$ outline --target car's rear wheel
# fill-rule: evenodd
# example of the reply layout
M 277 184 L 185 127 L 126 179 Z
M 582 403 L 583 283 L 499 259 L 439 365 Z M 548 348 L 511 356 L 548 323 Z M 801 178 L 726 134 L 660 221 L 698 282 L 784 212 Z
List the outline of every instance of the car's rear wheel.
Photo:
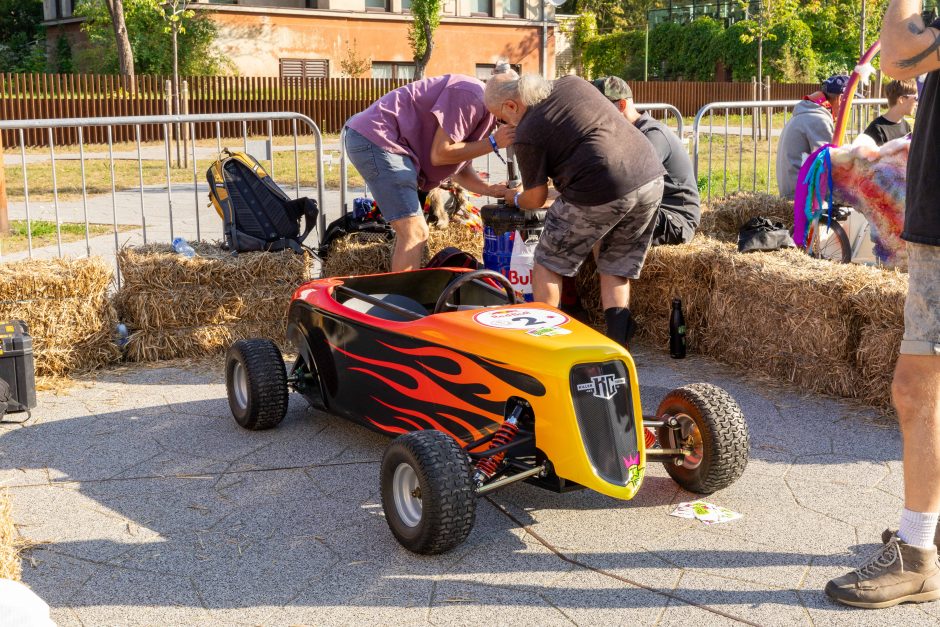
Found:
M 288 389 L 285 365 L 281 352 L 273 341 L 263 339 L 238 340 L 229 349 L 226 356 L 226 385 L 229 404 L 234 418 L 239 425 L 250 430 L 261 430 L 274 427 L 280 423 L 286 414 L 288 403 Z
M 383 456 L 380 479 L 382 503 L 388 525 L 399 543 L 410 551 L 421 554 L 436 554 L 446 552 L 463 542 L 471 531 L 475 516 L 476 497 L 471 477 L 471 469 L 467 455 L 452 437 L 442 432 L 430 430 L 409 433 L 398 437 L 389 444 Z
M 671 391 L 660 404 L 657 416 L 673 416 L 678 422 L 678 430 L 667 427 L 660 427 L 658 436 L 662 448 L 683 448 L 692 451 L 677 464 L 671 459 L 664 462 L 668 474 L 683 488 L 694 493 L 709 494 L 728 486 L 739 478 L 747 465 L 749 453 L 749 437 L 746 422 L 739 406 L 725 390 L 710 384 L 696 383 Z

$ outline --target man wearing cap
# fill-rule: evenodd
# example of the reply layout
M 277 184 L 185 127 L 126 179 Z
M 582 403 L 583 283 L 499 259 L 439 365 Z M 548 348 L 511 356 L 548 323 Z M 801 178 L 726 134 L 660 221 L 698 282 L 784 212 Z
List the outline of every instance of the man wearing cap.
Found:
M 799 170 L 805 158 L 826 144 L 832 142 L 834 131 L 834 120 L 838 115 L 841 108 L 843 93 L 848 82 L 848 75 L 834 75 L 823 83 L 820 90 L 805 97 L 794 109 L 792 118 L 785 125 L 780 136 L 777 153 L 776 174 L 779 194 L 783 197 L 793 199 Z
M 663 198 L 657 213 L 651 246 L 680 244 L 690 242 L 701 219 L 700 198 L 691 161 L 687 151 L 677 136 L 663 124 L 645 113 L 641 114 L 635 107 L 631 88 L 624 80 L 615 76 L 596 79 L 593 83 L 617 108 L 626 120 L 640 130 L 653 146 L 665 169 Z

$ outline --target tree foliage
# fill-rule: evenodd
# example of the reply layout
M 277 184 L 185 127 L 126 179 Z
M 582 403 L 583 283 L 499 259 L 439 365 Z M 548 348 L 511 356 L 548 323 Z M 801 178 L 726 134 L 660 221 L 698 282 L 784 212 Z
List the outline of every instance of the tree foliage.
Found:
M 411 12 L 413 19 L 409 29 L 408 37 L 410 42 L 416 67 L 415 72 L 415 79 L 423 78 L 425 69 L 433 51 L 433 35 L 440 23 L 441 5 L 441 0 L 412 0 Z
M 155 9 L 153 0 L 125 0 L 124 5 L 128 34 L 133 52 L 136 70 L 140 74 L 171 74 L 173 66 L 171 24 L 168 24 L 161 9 Z M 212 46 L 218 32 L 215 23 L 200 11 L 190 17 L 179 33 L 180 75 L 211 75 L 232 72 L 232 65 Z M 75 55 L 75 66 L 82 70 L 103 73 L 117 73 L 118 65 L 113 30 L 107 10 L 102 0 L 81 0 L 75 10 L 75 14 L 86 18 L 82 26 L 91 43 L 91 49 Z
M 0 0 L 0 72 L 43 72 L 46 68 L 45 31 L 42 25 L 43 17 L 43 0 Z

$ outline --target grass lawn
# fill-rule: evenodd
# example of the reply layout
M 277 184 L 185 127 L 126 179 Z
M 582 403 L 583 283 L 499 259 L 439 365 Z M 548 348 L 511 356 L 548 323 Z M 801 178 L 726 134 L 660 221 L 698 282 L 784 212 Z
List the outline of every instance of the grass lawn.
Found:
M 9 233 L 0 236 L 0 252 L 7 254 L 28 250 L 28 236 L 27 223 L 23 221 L 11 221 Z M 30 222 L 32 239 L 32 248 L 37 248 L 56 244 L 57 238 L 55 222 L 35 220 Z M 63 223 L 60 228 L 62 244 L 85 239 L 85 224 Z M 89 237 L 113 233 L 113 225 L 107 224 L 89 224 Z M 132 230 L 137 227 L 130 225 L 118 225 L 118 232 Z
M 142 180 L 144 185 L 167 185 L 167 172 L 164 160 L 143 160 L 141 166 L 134 160 L 114 160 L 115 189 L 119 191 L 138 188 Z M 81 161 L 76 160 L 57 160 L 55 170 L 59 201 L 78 200 L 82 195 Z M 49 162 L 27 164 L 28 187 L 30 200 L 36 202 L 49 202 L 53 200 L 53 184 L 52 169 Z M 85 159 L 85 190 L 88 195 L 107 194 L 111 192 L 110 164 L 107 160 L 95 159 Z M 275 154 L 273 178 L 289 192 L 295 185 L 295 172 L 294 159 L 286 154 Z M 5 167 L 5 176 L 8 197 L 13 201 L 21 201 L 24 197 L 22 165 Z M 301 153 L 299 160 L 300 186 L 316 186 L 315 160 L 312 153 Z M 192 164 L 186 169 L 170 168 L 170 180 L 172 184 L 192 184 L 194 180 Z M 328 168 L 324 165 L 324 179 L 327 188 L 338 189 L 340 182 L 338 162 L 334 160 L 334 165 Z M 205 173 L 215 159 L 198 159 L 196 165 L 196 180 L 200 183 L 205 183 Z M 349 186 L 360 187 L 364 184 L 357 171 L 349 165 Z M 270 169 L 270 162 L 262 162 L 266 168 Z

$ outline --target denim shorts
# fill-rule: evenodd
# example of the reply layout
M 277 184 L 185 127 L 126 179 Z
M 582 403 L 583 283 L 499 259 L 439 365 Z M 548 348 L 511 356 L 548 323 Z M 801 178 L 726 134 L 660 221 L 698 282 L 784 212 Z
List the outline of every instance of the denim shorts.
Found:
M 383 217 L 390 222 L 423 214 L 419 200 L 417 183 L 418 171 L 410 157 L 406 155 L 391 153 L 380 148 L 356 131 L 346 127 L 345 145 L 348 158 L 364 179 L 376 202 Z
M 900 353 L 910 355 L 925 355 L 940 356 L 940 247 L 907 242 L 909 281 L 909 288 L 905 305 L 905 328 Z

